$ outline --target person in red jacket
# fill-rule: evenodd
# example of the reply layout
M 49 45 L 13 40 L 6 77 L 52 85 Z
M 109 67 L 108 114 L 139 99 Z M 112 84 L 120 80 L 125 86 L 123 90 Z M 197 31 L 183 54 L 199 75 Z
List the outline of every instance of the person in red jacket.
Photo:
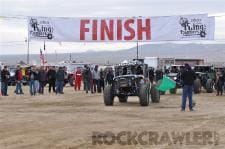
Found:
M 18 64 L 17 69 L 15 73 L 16 87 L 15 93 L 18 94 L 24 94 L 22 88 L 22 79 L 23 81 L 22 71 L 19 65 Z
M 74 82 L 75 80 L 74 87 L 75 91 L 78 89 L 80 91 L 82 76 L 82 73 L 80 68 L 77 68 L 77 69 L 74 74 Z

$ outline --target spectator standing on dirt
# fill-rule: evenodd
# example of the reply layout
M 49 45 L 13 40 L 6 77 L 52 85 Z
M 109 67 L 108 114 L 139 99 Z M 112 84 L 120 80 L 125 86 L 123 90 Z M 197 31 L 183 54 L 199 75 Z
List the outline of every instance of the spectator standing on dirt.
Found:
M 59 67 L 59 69 L 56 73 L 56 94 L 63 94 L 63 89 L 64 83 L 65 73 L 63 68 L 61 67 Z
M 150 68 L 149 71 L 149 79 L 151 83 L 153 83 L 155 74 L 154 73 L 154 68 Z
M 91 88 L 90 85 L 91 81 L 91 77 L 92 75 L 90 69 L 87 65 L 84 66 L 83 75 L 84 88 L 87 94 L 88 92 Z
M 106 75 L 106 81 L 105 81 L 107 85 L 112 85 L 114 76 L 112 69 L 109 69 Z
M 33 70 L 36 74 L 36 78 L 35 76 L 34 80 L 35 92 L 38 93 L 39 93 L 39 89 L 40 85 L 39 81 L 38 74 L 40 70 L 40 68 L 33 66 Z
M 15 93 L 18 94 L 24 94 L 22 88 L 22 82 L 23 76 L 22 75 L 22 71 L 19 65 L 18 64 L 17 69 L 15 73 L 16 87 Z
M 220 75 L 217 80 L 216 85 L 217 91 L 217 95 L 215 96 L 217 96 L 221 95 L 222 97 L 223 91 L 224 80 L 222 75 Z
M 30 94 L 31 96 L 35 96 L 36 95 L 36 91 L 35 80 L 38 80 L 38 74 L 35 72 L 34 67 L 31 67 L 29 71 L 28 69 L 28 74 L 29 88 Z
M 161 69 L 157 69 L 155 73 L 156 73 L 156 82 L 157 82 L 163 78 L 163 71 Z
M 79 69 L 78 67 L 74 74 L 74 89 L 76 92 L 77 88 L 79 92 L 81 87 L 82 73 L 80 67 Z
M 100 77 L 100 82 L 99 80 L 100 86 L 100 92 L 103 91 L 104 91 L 105 82 L 104 81 L 105 75 L 103 69 L 100 69 L 100 73 L 99 71 Z
M 47 75 L 46 74 L 46 70 L 45 72 L 44 67 L 41 67 L 41 68 L 38 74 L 39 82 L 40 86 L 39 87 L 39 92 L 40 94 L 44 94 L 44 89 L 46 82 Z
M 89 77 L 89 84 L 91 93 L 95 93 L 93 91 L 93 70 L 94 70 L 91 66 L 91 69 L 89 66 L 89 72 L 88 70 L 89 74 L 88 73 Z
M 186 105 L 186 100 L 188 96 L 189 102 L 189 110 L 192 111 L 193 111 L 193 104 L 192 97 L 193 87 L 194 81 L 196 78 L 195 72 L 192 70 L 189 64 L 185 64 L 185 67 L 181 74 L 181 79 L 183 82 L 183 87 L 182 98 L 182 102 L 181 111 L 185 111 Z
M 8 88 L 8 83 L 10 74 L 7 68 L 7 66 L 4 66 L 3 70 L 1 72 L 1 90 L 2 96 L 8 96 L 8 92 L 7 94 Z
M 51 93 L 51 89 L 53 89 L 54 94 L 55 92 L 55 88 L 56 76 L 56 72 L 54 67 L 50 67 L 50 68 L 47 73 L 47 75 L 49 86 L 49 91 L 48 89 L 49 93 Z
M 100 77 L 98 69 L 98 65 L 97 64 L 92 72 L 93 76 L 93 92 L 96 93 L 99 88 L 99 83 Z

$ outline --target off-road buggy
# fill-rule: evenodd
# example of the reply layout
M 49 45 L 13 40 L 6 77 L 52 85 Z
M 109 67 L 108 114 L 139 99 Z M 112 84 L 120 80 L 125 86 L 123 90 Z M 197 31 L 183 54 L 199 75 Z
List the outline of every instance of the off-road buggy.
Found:
M 139 101 L 141 106 L 147 106 L 149 105 L 150 97 L 151 95 L 151 101 L 156 103 L 160 101 L 160 95 L 158 90 L 157 90 L 155 85 L 150 83 L 148 73 L 148 65 L 140 61 L 131 61 L 133 62 L 123 63 L 119 64 L 114 67 L 115 71 L 115 77 L 114 77 L 112 85 L 108 85 L 105 87 L 104 94 L 104 102 L 106 106 L 112 106 L 114 103 L 114 99 L 117 95 L 119 102 L 127 102 L 128 98 L 128 96 L 137 96 L 139 97 Z
M 194 68 L 194 70 L 196 74 L 197 79 L 194 82 L 194 93 L 200 93 L 201 91 L 202 86 L 206 91 L 208 93 L 212 93 L 213 91 L 213 87 L 215 83 L 216 77 L 216 73 L 213 66 L 205 65 L 196 65 Z

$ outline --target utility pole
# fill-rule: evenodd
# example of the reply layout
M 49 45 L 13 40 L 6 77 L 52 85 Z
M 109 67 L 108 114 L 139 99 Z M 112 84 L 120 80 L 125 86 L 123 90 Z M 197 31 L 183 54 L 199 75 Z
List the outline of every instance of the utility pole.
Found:
M 72 56 L 70 52 L 69 59 L 71 63 L 72 60 Z
M 29 58 L 30 59 L 29 46 L 29 39 L 27 38 L 26 37 L 25 42 L 27 42 L 27 64 L 28 66 L 30 62 Z
M 45 62 L 43 63 L 47 63 L 48 62 L 47 58 L 48 59 L 47 55 L 48 57 L 47 53 L 45 41 L 44 39 L 44 43 L 43 48 L 46 54 L 45 58 Z

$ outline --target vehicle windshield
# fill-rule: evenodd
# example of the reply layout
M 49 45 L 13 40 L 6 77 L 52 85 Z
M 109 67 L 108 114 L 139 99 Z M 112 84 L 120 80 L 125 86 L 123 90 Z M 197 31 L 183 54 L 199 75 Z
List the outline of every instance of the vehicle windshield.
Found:
M 198 66 L 193 69 L 197 72 L 213 72 L 213 68 L 211 66 L 199 67 Z
M 178 73 L 185 67 L 183 66 L 171 66 L 170 68 L 170 72 L 173 73 Z
M 116 66 L 115 69 L 115 74 L 116 76 L 125 75 L 143 75 L 143 66 L 141 65 L 126 65 L 124 66 Z

